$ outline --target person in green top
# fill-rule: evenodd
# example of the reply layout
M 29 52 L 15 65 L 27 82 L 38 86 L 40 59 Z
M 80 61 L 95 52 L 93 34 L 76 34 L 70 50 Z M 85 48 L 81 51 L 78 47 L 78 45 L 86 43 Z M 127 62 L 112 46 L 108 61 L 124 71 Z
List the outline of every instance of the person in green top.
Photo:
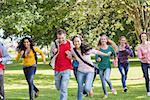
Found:
M 115 89 L 114 89 L 110 80 L 111 67 L 111 63 L 110 60 L 112 55 L 116 60 L 117 58 L 117 56 L 115 51 L 113 47 L 116 47 L 117 49 L 117 46 L 113 41 L 109 40 L 107 36 L 106 35 L 102 35 L 100 38 L 99 42 L 97 47 L 98 47 L 97 49 L 102 52 L 105 53 L 111 52 L 112 53 L 111 56 L 100 56 L 96 55 L 96 61 L 98 62 L 99 72 L 100 77 L 102 84 L 102 86 L 104 94 L 104 98 L 107 98 L 108 96 L 108 94 L 106 88 L 106 82 L 107 82 L 113 94 L 116 95 L 117 93 Z

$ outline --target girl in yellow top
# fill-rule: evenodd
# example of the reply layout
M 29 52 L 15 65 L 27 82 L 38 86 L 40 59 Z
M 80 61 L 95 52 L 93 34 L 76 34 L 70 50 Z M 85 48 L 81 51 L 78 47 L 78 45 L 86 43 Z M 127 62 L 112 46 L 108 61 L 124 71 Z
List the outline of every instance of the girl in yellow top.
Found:
M 46 60 L 45 62 L 45 57 L 43 53 L 39 48 L 35 47 L 33 47 L 34 45 L 32 39 L 28 37 L 23 38 L 21 41 L 20 41 L 18 46 L 17 48 L 18 54 L 16 58 L 17 62 L 20 58 L 23 58 L 23 69 L 25 76 L 26 79 L 28 83 L 29 87 L 29 92 L 30 100 L 33 100 L 33 90 L 35 94 L 34 94 L 36 98 L 38 95 L 39 91 L 36 87 L 33 82 L 35 73 L 36 71 L 37 57 L 36 52 L 37 52 L 41 55 L 44 62 L 45 64 Z

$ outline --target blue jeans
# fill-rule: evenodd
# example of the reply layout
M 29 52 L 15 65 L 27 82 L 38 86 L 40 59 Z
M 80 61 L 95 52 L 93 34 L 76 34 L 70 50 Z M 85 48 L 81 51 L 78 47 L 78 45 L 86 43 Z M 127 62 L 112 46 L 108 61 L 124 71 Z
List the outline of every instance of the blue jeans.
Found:
M 146 87 L 147 92 L 150 92 L 150 86 L 149 83 L 150 85 L 149 74 L 148 69 L 150 69 L 150 64 L 142 63 L 141 64 L 142 70 L 144 75 Z
M 83 72 L 77 71 L 77 77 L 78 85 L 78 89 L 77 100 L 82 100 L 82 94 L 84 89 L 88 94 L 91 90 L 92 88 L 92 86 L 94 76 L 94 72 L 89 72 L 85 73 Z
M 124 89 L 126 86 L 127 75 L 129 67 L 129 63 L 119 63 L 118 66 L 119 70 L 121 74 L 122 79 L 121 77 L 122 81 L 122 85 Z
M 74 75 L 77 82 L 77 75 L 78 67 L 74 67 L 73 70 Z
M 55 71 L 55 85 L 58 91 L 59 89 L 60 91 L 60 100 L 67 100 L 68 92 L 68 85 L 71 73 L 71 71 L 70 70 L 67 70 L 59 72 Z
M 4 98 L 1 100 L 5 100 L 4 91 L 4 75 L 0 75 L 0 95 Z
M 104 95 L 108 95 L 106 87 L 106 82 L 107 82 L 111 90 L 113 89 L 112 82 L 111 84 L 110 77 L 111 69 L 109 68 L 105 68 L 107 69 L 100 69 L 99 72 L 100 78 L 102 83 L 102 87 L 103 89 Z
M 39 91 L 36 87 L 33 82 L 35 73 L 36 71 L 36 66 L 31 66 L 29 67 L 25 67 L 23 68 L 24 74 L 28 84 L 29 88 L 29 92 L 30 100 L 33 100 L 33 91 L 38 92 Z

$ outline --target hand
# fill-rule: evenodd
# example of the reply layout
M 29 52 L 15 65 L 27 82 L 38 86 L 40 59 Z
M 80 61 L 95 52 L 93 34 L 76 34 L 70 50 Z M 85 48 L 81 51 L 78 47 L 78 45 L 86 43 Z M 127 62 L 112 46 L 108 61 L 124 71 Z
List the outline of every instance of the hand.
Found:
M 145 59 L 145 56 L 142 56 L 141 59 Z
M 26 48 L 25 55 L 29 55 L 30 51 L 31 50 L 27 50 Z
M 66 53 L 67 58 L 72 59 L 72 55 L 70 51 L 68 50 L 64 53 Z
M 53 52 L 55 55 L 58 51 L 58 49 L 56 47 L 54 50 L 53 48 Z
M 102 60 L 99 56 L 97 59 L 98 63 L 99 62 Z
M 2 58 L 0 58 L 0 62 L 2 62 Z
M 112 53 L 113 52 L 108 52 L 107 54 L 109 57 Z
M 43 61 L 44 64 L 46 64 L 46 61 Z
M 64 52 L 67 54 L 65 55 L 70 56 L 71 54 L 72 53 L 68 50 Z
M 22 56 L 24 54 L 24 50 L 23 49 L 20 53 Z
M 114 67 L 118 67 L 118 58 L 114 58 L 113 61 Z

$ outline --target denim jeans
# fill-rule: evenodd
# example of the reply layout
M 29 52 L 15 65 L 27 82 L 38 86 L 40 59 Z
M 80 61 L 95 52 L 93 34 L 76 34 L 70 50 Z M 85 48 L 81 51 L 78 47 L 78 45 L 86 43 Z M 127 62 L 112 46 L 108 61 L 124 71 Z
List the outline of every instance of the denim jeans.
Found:
M 59 72 L 55 71 L 55 85 L 57 90 L 60 90 L 60 100 L 67 100 L 68 92 L 68 85 L 71 73 L 70 69 L 67 70 Z
M 36 87 L 33 82 L 35 73 L 36 71 L 36 66 L 31 66 L 29 67 L 25 67 L 23 68 L 24 74 L 28 84 L 29 88 L 29 92 L 30 100 L 33 100 L 33 91 L 36 92 L 40 91 L 36 88 Z
M 142 63 L 141 64 L 142 70 L 144 75 L 146 87 L 147 92 L 150 92 L 150 85 L 149 74 L 148 69 L 150 69 L 150 64 Z
M 119 63 L 118 66 L 119 70 L 121 74 L 122 85 L 124 89 L 126 86 L 127 75 L 129 67 L 129 63 Z
M 77 82 L 77 75 L 78 67 L 74 67 L 73 70 L 74 75 Z
M 3 98 L 2 100 L 5 100 L 5 96 L 4 96 L 4 75 L 0 75 L 0 94 Z M 3 70 L 0 70 L 3 71 Z M 0 100 L 1 100 L 1 99 Z
M 94 76 L 94 72 L 88 72 L 86 73 L 78 71 L 77 74 L 78 88 L 77 100 L 82 100 L 82 94 L 84 89 L 88 94 L 91 90 L 92 88 L 92 86 Z
M 107 82 L 111 90 L 113 89 L 112 82 L 111 84 L 110 77 L 111 69 L 109 68 L 105 68 L 107 69 L 100 69 L 99 72 L 100 78 L 102 83 L 102 87 L 103 89 L 104 95 L 108 95 L 106 87 L 106 82 Z

